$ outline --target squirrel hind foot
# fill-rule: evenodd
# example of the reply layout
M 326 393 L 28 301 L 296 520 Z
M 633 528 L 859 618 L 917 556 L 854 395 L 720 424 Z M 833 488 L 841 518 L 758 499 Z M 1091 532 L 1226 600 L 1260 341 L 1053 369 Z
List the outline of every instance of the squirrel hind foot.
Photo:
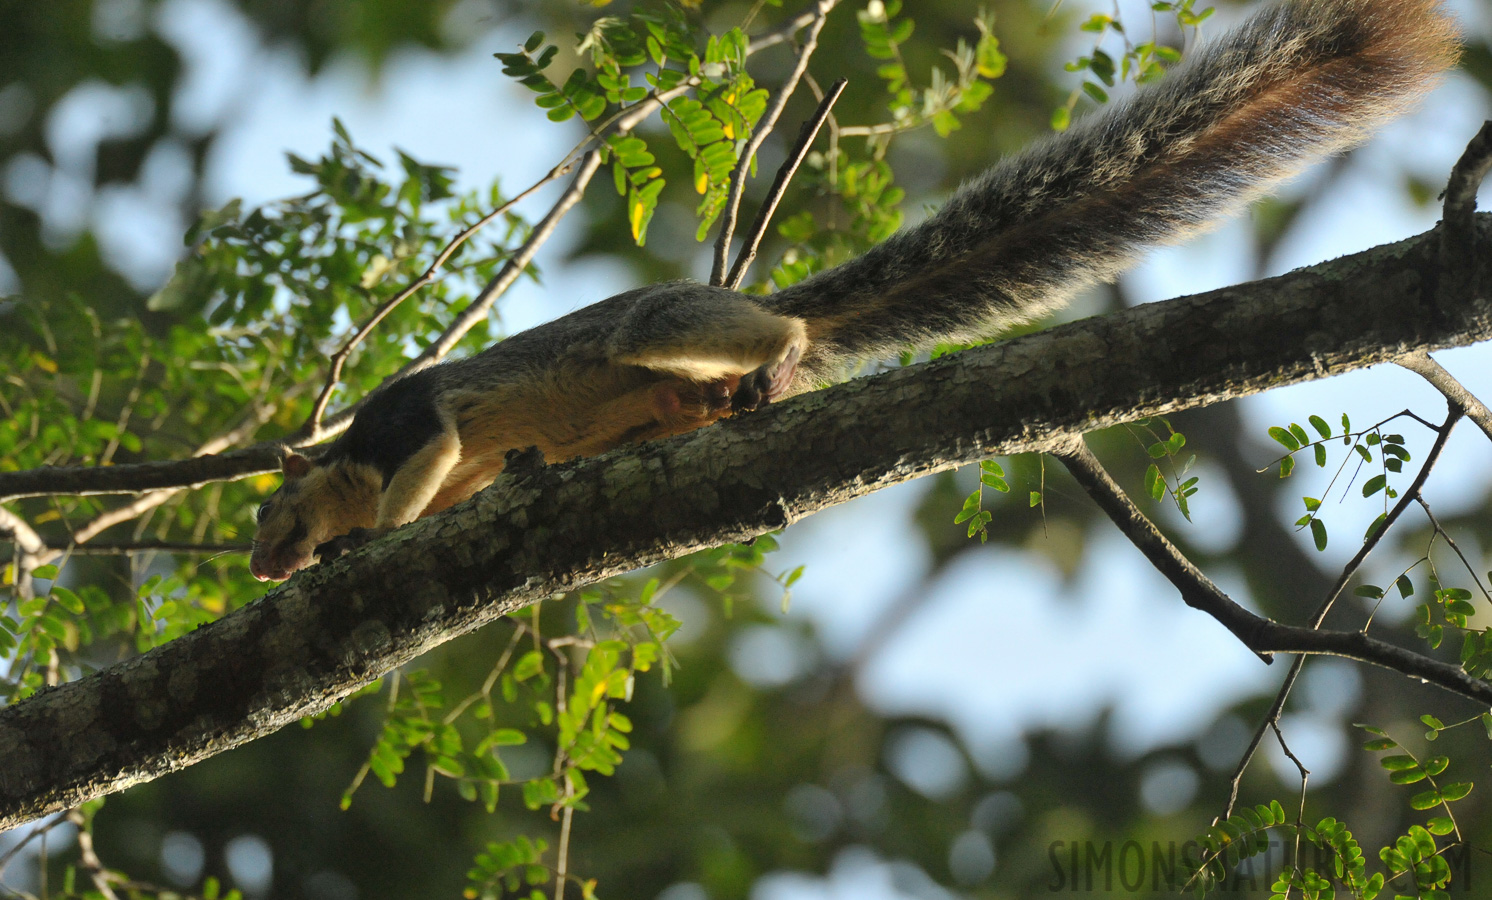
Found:
M 742 377 L 731 398 L 732 409 L 736 412 L 753 411 L 783 397 L 792 383 L 801 354 L 801 347 L 792 344 L 781 361 L 761 366 Z

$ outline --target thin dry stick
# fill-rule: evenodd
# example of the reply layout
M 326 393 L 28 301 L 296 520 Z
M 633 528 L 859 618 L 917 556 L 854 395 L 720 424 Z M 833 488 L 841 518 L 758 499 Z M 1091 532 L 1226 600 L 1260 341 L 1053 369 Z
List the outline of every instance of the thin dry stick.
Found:
M 232 553 L 248 553 L 253 547 L 249 544 L 211 544 L 186 541 L 138 540 L 134 541 L 96 541 L 79 545 L 47 545 L 48 554 L 79 556 L 84 555 L 126 555 L 145 552 L 156 552 L 209 555 Z
M 568 853 L 574 807 L 567 806 L 563 809 L 559 845 L 557 852 L 557 862 L 555 900 L 563 900 L 568 876 Z
M 92 835 L 86 828 L 86 821 L 81 813 L 76 810 L 67 812 L 66 818 L 78 828 L 76 837 L 82 867 L 88 872 L 96 890 L 108 900 L 119 900 L 118 896 L 111 887 L 111 876 L 96 853 L 93 844 Z
M 1310 772 L 1301 761 L 1289 748 L 1277 723 L 1273 723 L 1271 727 L 1283 752 L 1297 767 L 1301 779 L 1299 804 L 1297 815 L 1293 856 L 1294 864 L 1299 868 L 1301 838 L 1305 824 L 1305 811 L 1308 780 Z
M 1367 558 L 1419 494 L 1440 457 L 1461 414 L 1460 408 L 1452 405 L 1444 422 L 1437 428 L 1437 437 L 1415 479 L 1388 514 L 1383 523 L 1365 542 L 1344 567 L 1331 591 L 1310 619 L 1309 628 L 1319 629 L 1330 610 Z M 1302 653 L 1294 659 L 1267 714 L 1257 729 L 1239 762 L 1230 783 L 1229 801 L 1220 820 L 1230 817 L 1236 804 L 1242 778 L 1267 730 L 1276 727 L 1288 697 L 1308 657 Z
M 807 155 L 817 135 L 830 116 L 833 107 L 847 85 L 847 79 L 841 77 L 831 85 L 827 94 L 822 99 L 813 117 L 802 125 L 797 143 L 792 152 L 779 169 L 767 199 L 760 208 L 756 219 L 724 285 L 731 290 L 739 289 L 747 270 L 756 257 L 760 243 L 791 179 Z
M 769 47 L 786 41 L 799 31 L 809 26 L 817 19 L 837 6 L 840 0 L 818 0 L 812 9 L 805 10 L 773 30 L 752 39 L 748 45 L 747 54 L 751 55 Z
M 428 366 L 444 357 L 469 330 L 485 319 L 492 305 L 515 282 L 535 256 L 539 248 L 553 233 L 566 214 L 582 197 L 600 164 L 600 151 L 591 150 L 583 157 L 570 185 L 532 232 L 529 238 L 439 338 L 402 370 L 402 374 L 408 374 Z
M 1416 493 L 1414 499 L 1419 504 L 1435 531 L 1453 551 L 1472 578 L 1478 589 L 1484 597 L 1488 596 L 1488 589 L 1482 583 L 1474 567 L 1454 539 L 1439 521 L 1421 494 Z
M 709 284 L 717 286 L 724 284 L 726 267 L 740 202 L 750 165 L 761 145 L 770 134 L 806 70 L 810 58 L 816 49 L 818 37 L 834 4 L 831 0 L 821 0 L 793 70 L 782 86 L 760 125 L 753 134 L 741 156 L 734 174 L 715 249 L 715 259 Z

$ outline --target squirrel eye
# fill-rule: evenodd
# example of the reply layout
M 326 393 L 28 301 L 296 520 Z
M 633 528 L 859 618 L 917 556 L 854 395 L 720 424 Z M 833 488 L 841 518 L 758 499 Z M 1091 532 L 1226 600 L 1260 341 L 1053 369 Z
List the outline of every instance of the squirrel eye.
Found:
M 262 524 L 268 514 L 270 506 L 270 501 L 264 501 L 258 508 L 255 521 Z

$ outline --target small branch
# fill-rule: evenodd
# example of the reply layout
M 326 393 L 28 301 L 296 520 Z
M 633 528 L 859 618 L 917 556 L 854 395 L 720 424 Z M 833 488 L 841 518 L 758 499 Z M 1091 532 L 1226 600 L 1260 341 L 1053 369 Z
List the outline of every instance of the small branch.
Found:
M 750 139 L 738 162 L 734 174 L 715 249 L 715 260 L 709 284 L 718 286 L 725 284 L 725 272 L 740 202 L 751 163 L 763 142 L 770 134 L 806 70 L 810 58 L 816 49 L 818 37 L 827 19 L 827 15 L 835 4 L 834 0 L 819 0 L 815 17 L 809 27 L 809 33 L 800 51 L 794 68 L 775 98 L 773 104 Z
M 214 555 L 233 553 L 248 553 L 253 547 L 249 544 L 206 544 L 181 541 L 141 540 L 137 541 L 96 541 L 85 544 L 47 545 L 48 553 L 56 555 L 66 554 L 74 556 L 87 555 L 124 555 L 147 552 L 159 552 L 179 554 Z
M 568 876 L 568 854 L 574 808 L 570 805 L 563 809 L 559 845 L 557 851 L 557 867 L 556 871 L 555 900 L 563 900 Z M 567 787 L 567 794 L 571 790 Z
M 1473 678 L 1458 666 L 1449 665 L 1356 632 L 1339 632 L 1283 625 L 1249 612 L 1225 595 L 1144 517 L 1088 450 L 1080 435 L 1065 440 L 1053 452 L 1128 538 L 1180 592 L 1185 603 L 1213 617 L 1259 657 L 1281 652 L 1339 656 L 1384 667 L 1412 678 L 1418 678 L 1481 703 L 1492 703 L 1492 683 Z
M 806 10 L 771 31 L 763 33 L 749 42 L 747 52 L 749 56 L 771 46 L 788 41 L 799 31 L 811 25 L 838 5 L 839 0 L 818 0 L 811 9 Z
M 1445 396 L 1448 401 L 1461 409 L 1467 417 L 1492 440 L 1492 411 L 1427 353 L 1423 351 L 1416 351 L 1394 360 L 1396 364 L 1420 375 Z
M 164 504 L 181 492 L 179 488 L 155 491 L 145 494 L 122 506 L 102 512 L 72 534 L 70 542 L 66 546 L 49 548 L 36 556 L 35 565 L 47 564 L 67 552 L 78 552 L 78 546 L 86 544 L 96 536 L 114 525 L 133 520 L 143 514 Z M 219 452 L 250 435 L 273 415 L 277 407 L 271 404 L 259 404 L 239 425 L 201 444 L 193 455 L 198 457 Z M 115 553 L 128 551 L 113 550 L 102 552 Z
M 817 135 L 829 117 L 833 107 L 847 85 L 847 79 L 841 77 L 831 85 L 812 118 L 802 125 L 797 143 L 788 157 L 779 169 L 767 199 L 761 207 L 746 240 L 723 286 L 732 290 L 739 289 L 748 268 L 755 258 L 760 243 L 791 179 L 807 155 Z
M 0 536 L 4 536 L 14 543 L 21 552 L 28 555 L 38 555 L 46 552 L 48 546 L 40 536 L 24 519 L 0 506 Z
M 552 235 L 560 221 L 581 198 L 600 164 L 601 153 L 592 149 L 581 158 L 575 176 L 570 185 L 535 228 L 526 241 L 438 339 L 401 370 L 398 377 L 426 368 L 443 358 L 470 329 L 485 319 L 491 307 L 522 273 L 544 242 Z
M 15 857 L 32 841 L 52 830 L 67 820 L 66 813 L 59 813 L 49 821 L 40 823 L 28 830 L 26 834 L 17 841 L 0 856 L 0 876 L 3 876 L 4 870 Z
M 73 810 L 66 814 L 66 819 L 77 828 L 76 840 L 78 844 L 82 868 L 87 872 L 96 890 L 107 900 L 120 900 L 110 884 L 111 876 L 98 856 L 93 845 L 92 835 L 87 828 L 87 821 L 81 812 Z
M 1300 794 L 1294 839 L 1294 850 L 1292 856 L 1293 865 L 1299 870 L 1301 836 L 1305 825 L 1305 813 L 1308 779 L 1310 772 L 1289 748 L 1277 723 L 1272 723 L 1271 727 L 1283 752 L 1296 766 L 1301 779 Z
M 1473 217 L 1476 207 L 1476 194 L 1482 182 L 1492 170 L 1492 121 L 1487 121 L 1482 127 L 1453 168 L 1446 191 L 1443 216 L 1445 228 L 1442 247 L 1442 263 L 1449 268 L 1459 263 L 1472 265 L 1475 273 L 1475 230 Z
M 1138 509 L 1092 454 L 1082 436 L 1074 436 L 1063 448 L 1052 452 L 1119 528 L 1146 557 L 1181 593 L 1183 602 L 1214 617 L 1252 650 L 1256 639 L 1253 633 L 1261 620 L 1231 599 L 1181 553 Z M 1269 654 L 1254 650 L 1263 662 L 1272 663 Z
M 1472 578 L 1478 589 L 1484 597 L 1488 597 L 1488 588 L 1482 584 L 1476 570 L 1454 539 L 1439 521 L 1421 494 L 1416 493 L 1414 498 L 1421 507 L 1436 533 L 1448 544 Z

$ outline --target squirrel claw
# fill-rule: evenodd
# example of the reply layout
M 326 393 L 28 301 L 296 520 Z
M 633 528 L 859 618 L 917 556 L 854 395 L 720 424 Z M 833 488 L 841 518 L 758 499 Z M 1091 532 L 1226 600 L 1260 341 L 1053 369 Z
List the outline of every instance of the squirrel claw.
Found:
M 345 534 L 331 539 L 317 546 L 314 551 L 321 561 L 328 561 L 346 554 L 386 534 L 391 529 L 383 528 L 366 528 L 358 527 Z

